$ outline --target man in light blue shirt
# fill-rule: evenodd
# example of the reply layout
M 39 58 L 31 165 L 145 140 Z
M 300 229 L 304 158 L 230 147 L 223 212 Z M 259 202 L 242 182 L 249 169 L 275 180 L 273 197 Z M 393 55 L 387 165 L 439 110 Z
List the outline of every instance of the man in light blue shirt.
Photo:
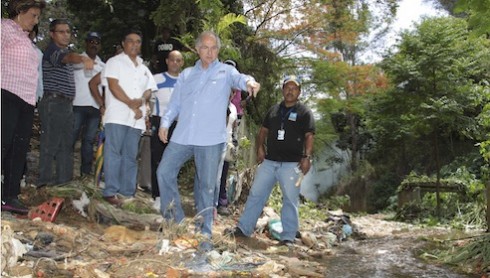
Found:
M 251 94 L 256 94 L 260 88 L 260 84 L 255 81 L 253 77 L 240 73 L 232 66 L 222 63 L 218 59 L 218 55 L 221 45 L 219 37 L 211 31 L 205 31 L 199 35 L 196 41 L 196 49 L 200 58 L 193 67 L 187 68 L 181 73 L 175 85 L 171 99 L 160 125 L 159 136 L 164 143 L 168 142 L 168 130 L 174 119 L 178 116 L 178 123 L 163 156 L 157 171 L 157 178 L 161 195 L 161 211 L 164 218 L 169 221 L 181 222 L 184 218 L 177 182 L 178 173 L 185 162 L 194 157 L 196 169 L 194 195 L 197 210 L 199 215 L 196 219 L 203 219 L 197 225 L 197 229 L 207 236 L 209 240 L 201 243 L 199 248 L 203 251 L 208 251 L 213 248 L 210 241 L 212 232 L 214 201 L 214 196 L 220 159 L 223 153 L 227 137 L 226 128 L 226 113 L 232 88 L 246 90 Z

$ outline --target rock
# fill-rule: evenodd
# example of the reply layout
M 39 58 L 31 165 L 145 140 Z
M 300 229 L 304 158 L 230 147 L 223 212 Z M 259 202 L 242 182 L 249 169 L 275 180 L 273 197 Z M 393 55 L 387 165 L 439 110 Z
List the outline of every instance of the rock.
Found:
M 309 232 L 302 232 L 301 235 L 301 240 L 304 245 L 310 248 L 312 248 L 316 246 L 317 244 L 317 239 L 315 235 L 313 233 Z

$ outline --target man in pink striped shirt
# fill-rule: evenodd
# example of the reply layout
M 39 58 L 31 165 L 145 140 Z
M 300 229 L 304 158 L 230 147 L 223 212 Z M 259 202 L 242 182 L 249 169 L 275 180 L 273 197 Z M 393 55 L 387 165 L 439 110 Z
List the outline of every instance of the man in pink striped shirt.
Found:
M 28 150 L 32 128 L 38 81 L 38 69 L 39 63 L 38 54 L 32 42 L 28 36 L 33 27 L 38 23 L 41 12 L 46 6 L 44 0 L 11 0 L 8 7 L 9 19 L 2 19 L 1 24 L 1 101 L 2 107 L 1 111 L 2 153 L 2 171 L 4 175 L 4 182 L 2 186 L 2 210 L 23 214 L 27 214 L 28 210 L 18 198 L 20 191 L 20 181 L 22 177 L 26 161 L 26 155 Z

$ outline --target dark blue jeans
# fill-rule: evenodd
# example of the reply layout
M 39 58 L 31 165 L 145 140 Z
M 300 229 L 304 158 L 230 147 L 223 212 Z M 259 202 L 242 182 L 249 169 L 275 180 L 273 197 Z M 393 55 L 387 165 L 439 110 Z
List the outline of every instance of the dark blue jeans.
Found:
M 74 122 L 74 129 L 73 144 L 74 146 L 81 133 L 81 166 L 80 171 L 81 175 L 87 174 L 91 174 L 92 170 L 94 155 L 94 144 L 97 132 L 100 122 L 100 111 L 92 106 L 73 106 Z
M 34 107 L 26 102 L 16 95 L 6 90 L 1 89 L 1 120 L 2 170 L 4 177 L 4 181 L 1 188 L 2 198 L 16 198 L 20 193 L 20 183 L 25 168 L 26 160 L 26 155 L 28 151 L 31 138 L 34 113 Z
M 104 162 L 105 187 L 103 191 L 103 196 L 110 197 L 118 193 L 125 196 L 134 196 L 136 189 L 138 166 L 137 159 L 139 142 L 141 137 L 142 130 L 123 125 L 111 123 L 106 123 L 105 128 Z
M 73 111 L 72 100 L 67 98 L 51 95 L 45 93 L 38 106 L 41 123 L 40 152 L 39 165 L 39 176 L 38 185 L 55 184 L 65 183 L 73 179 Z M 53 172 L 53 164 L 55 164 L 55 175 Z

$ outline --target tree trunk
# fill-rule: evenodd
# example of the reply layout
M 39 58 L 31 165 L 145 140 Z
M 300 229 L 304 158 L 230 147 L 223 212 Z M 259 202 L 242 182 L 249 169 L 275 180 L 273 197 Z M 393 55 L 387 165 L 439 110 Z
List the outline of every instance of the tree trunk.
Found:
M 348 116 L 350 128 L 351 136 L 351 171 L 354 172 L 357 170 L 358 162 L 358 135 L 356 119 L 356 115 L 352 113 L 349 113 Z
M 433 135 L 434 147 L 434 155 L 436 166 L 436 211 L 437 217 L 441 217 L 440 202 L 440 166 L 438 146 L 438 136 L 436 132 L 435 131 Z
M 487 181 L 486 191 L 487 207 L 487 212 L 486 216 L 487 220 L 487 232 L 490 232 L 490 179 L 488 180 Z

